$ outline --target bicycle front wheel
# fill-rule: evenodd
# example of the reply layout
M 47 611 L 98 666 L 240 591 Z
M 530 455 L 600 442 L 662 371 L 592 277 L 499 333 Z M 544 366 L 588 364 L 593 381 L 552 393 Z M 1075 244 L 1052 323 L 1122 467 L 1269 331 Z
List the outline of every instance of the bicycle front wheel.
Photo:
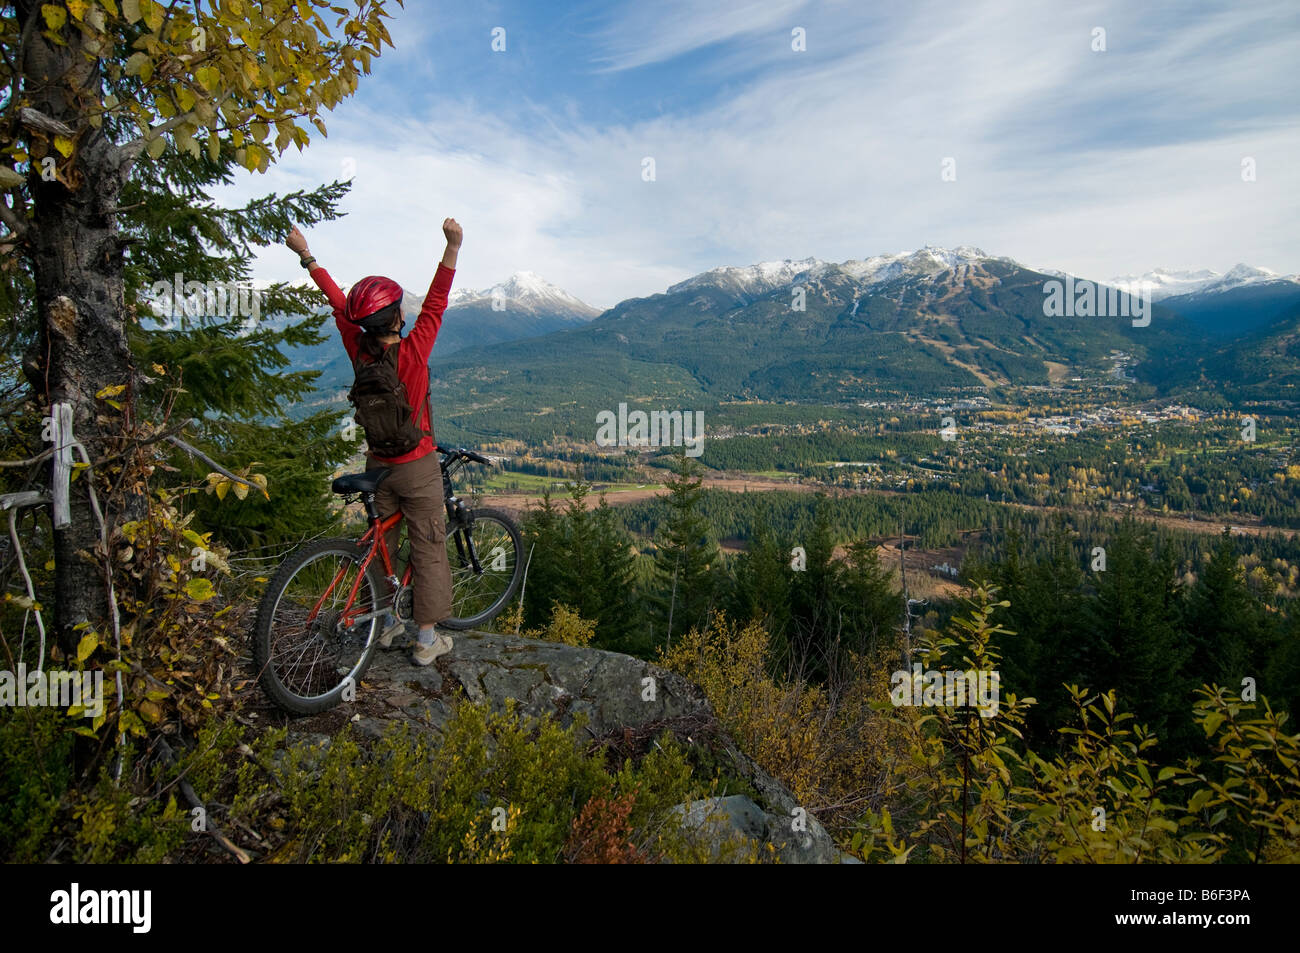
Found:
M 365 549 L 349 539 L 334 539 L 307 544 L 290 555 L 270 581 L 259 608 L 253 639 L 253 653 L 261 687 L 274 702 L 292 713 L 313 714 L 327 710 L 354 693 L 371 660 L 387 590 L 372 564 L 361 572 Z
M 511 516 L 504 511 L 491 508 L 470 509 L 467 521 L 447 534 L 446 546 L 453 587 L 452 616 L 439 624 L 454 630 L 470 629 L 488 622 L 502 611 L 519 588 L 524 569 L 520 531 Z

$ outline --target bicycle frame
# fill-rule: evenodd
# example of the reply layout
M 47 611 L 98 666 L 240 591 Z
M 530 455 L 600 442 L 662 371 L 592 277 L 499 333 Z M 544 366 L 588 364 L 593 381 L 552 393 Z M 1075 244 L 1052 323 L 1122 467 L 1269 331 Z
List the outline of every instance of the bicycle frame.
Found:
M 377 607 L 372 612 L 358 613 L 354 612 L 354 604 L 360 585 L 376 555 L 380 556 L 385 577 L 394 590 L 409 585 L 412 577 L 412 567 L 409 561 L 400 580 L 396 575 L 386 540 L 388 532 L 400 525 L 405 515 L 399 510 L 385 519 L 374 515 L 367 530 L 359 542 L 367 548 L 339 619 L 340 623 L 346 628 L 377 618 L 389 611 L 389 606 Z M 468 562 L 477 575 L 483 572 L 476 548 L 468 533 L 460 534 L 467 510 L 463 502 L 455 494 L 451 479 L 452 473 L 464 466 L 464 461 L 455 453 L 445 455 L 440 465 L 447 516 L 446 531 L 455 538 L 457 552 L 463 563 Z M 308 623 L 315 620 L 322 606 L 342 580 L 347 571 L 345 567 L 340 569 L 308 615 Z
M 384 519 L 375 519 L 360 540 L 361 545 L 368 545 L 338 621 L 346 628 L 377 618 L 389 610 L 387 605 L 370 612 L 356 614 L 354 605 L 359 587 L 376 555 L 380 556 L 386 579 L 395 587 L 409 585 L 412 574 L 412 568 L 409 562 L 400 580 L 396 577 L 390 553 L 386 541 L 388 532 L 400 525 L 405 516 L 399 511 Z M 348 568 L 344 567 L 339 569 L 334 578 L 309 613 L 308 622 L 314 621 L 322 606 L 342 580 Z

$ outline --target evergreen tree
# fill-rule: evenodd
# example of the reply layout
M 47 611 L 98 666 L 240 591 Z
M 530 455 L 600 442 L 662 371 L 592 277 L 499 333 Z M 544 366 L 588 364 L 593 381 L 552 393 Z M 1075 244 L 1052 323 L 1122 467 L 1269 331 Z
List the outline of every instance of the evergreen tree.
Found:
M 682 452 L 677 455 L 672 476 L 666 479 L 667 495 L 667 517 L 661 528 L 654 560 L 657 593 L 653 597 L 656 642 L 663 643 L 695 626 L 703 625 L 714 602 L 717 583 L 718 548 L 709 522 L 700 509 L 702 480 L 700 465 Z
M 876 546 L 867 540 L 858 540 L 849 544 L 841 578 L 842 594 L 840 598 L 851 621 L 851 648 L 857 653 L 870 654 L 894 644 L 897 640 L 902 610 L 901 593 L 892 586 L 890 572 L 880 561 Z
M 784 545 L 764 522 L 756 522 L 751 530 L 749 548 L 737 556 L 733 563 L 729 598 L 725 604 L 729 615 L 736 620 L 758 620 L 768 632 L 771 643 L 771 656 L 783 660 L 788 658 L 790 629 L 792 618 L 791 591 L 796 574 L 791 567 L 793 546 Z
M 1240 686 L 1243 676 L 1258 676 L 1265 661 L 1260 650 L 1265 631 L 1262 608 L 1246 583 L 1245 574 L 1238 563 L 1237 546 L 1226 530 L 1201 571 L 1188 597 L 1187 627 L 1191 645 L 1191 654 L 1188 664 L 1189 675 L 1198 682 L 1216 683 L 1231 688 Z
M 195 419 L 189 442 L 237 472 L 250 467 L 266 477 L 268 496 L 193 496 L 201 524 L 237 550 L 317 534 L 338 525 L 328 488 L 330 472 L 358 448 L 344 438 L 340 410 L 290 416 L 289 408 L 312 394 L 318 371 L 291 370 L 291 348 L 310 346 L 338 336 L 331 324 L 324 333 L 325 299 L 314 287 L 276 283 L 264 289 L 250 289 L 251 262 L 257 246 L 278 245 L 294 222 L 309 224 L 338 218 L 336 206 L 350 186 L 336 182 L 308 192 L 264 196 L 240 208 L 222 208 L 211 199 L 210 188 L 230 182 L 236 165 L 234 148 L 228 144 L 214 156 L 205 151 L 197 158 L 166 153 L 156 162 L 143 164 L 124 188 L 124 202 L 131 206 L 122 226 L 133 242 L 125 274 L 126 293 L 136 319 L 128 325 L 128 338 L 137 366 L 146 369 L 138 396 L 142 407 L 152 418 Z M 179 281 L 250 291 L 242 303 L 250 306 L 257 293 L 257 315 L 224 313 L 178 314 L 173 292 L 152 294 Z M 174 464 L 193 481 L 201 482 L 209 468 L 178 451 Z
M 541 505 L 529 512 L 524 522 L 525 550 L 532 549 L 525 605 L 525 622 L 529 628 L 541 627 L 549 620 L 554 604 L 564 604 L 577 611 L 584 619 L 596 622 L 595 646 L 624 651 L 646 648 L 636 637 L 646 631 L 638 612 L 632 541 L 603 497 L 593 510 L 585 504 L 591 487 L 581 482 L 570 485 L 568 501 L 562 510 L 545 491 Z
M 1193 689 L 1185 674 L 1185 664 L 1191 649 L 1181 628 L 1180 595 L 1172 554 L 1167 548 L 1156 552 L 1149 529 L 1140 529 L 1130 515 L 1106 544 L 1107 571 L 1097 574 L 1096 595 L 1088 604 L 1083 635 L 1088 687 L 1098 691 L 1113 687 L 1139 720 L 1167 744 L 1166 751 L 1184 752 L 1194 736 L 1187 703 Z
M 528 565 L 523 594 L 524 628 L 540 628 L 548 622 L 553 602 L 563 602 L 567 596 L 568 561 L 565 551 L 565 536 L 562 525 L 564 515 L 560 505 L 555 502 L 548 488 L 543 491 L 541 503 L 527 511 L 522 522 L 523 548 Z

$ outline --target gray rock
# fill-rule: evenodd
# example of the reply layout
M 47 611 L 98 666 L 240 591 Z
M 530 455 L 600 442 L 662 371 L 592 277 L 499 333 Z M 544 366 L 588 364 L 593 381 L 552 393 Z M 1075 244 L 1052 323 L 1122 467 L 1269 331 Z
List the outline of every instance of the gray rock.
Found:
M 454 648 L 435 665 L 422 668 L 411 664 L 404 651 L 378 653 L 365 678 L 365 683 L 388 683 L 432 696 L 446 695 L 438 667 L 448 674 L 473 703 L 487 702 L 496 710 L 503 710 L 508 699 L 515 699 L 521 712 L 533 717 L 556 716 L 567 726 L 579 713 L 587 715 L 587 729 L 596 736 L 615 730 L 696 714 L 712 714 L 702 691 L 685 679 L 648 662 L 613 652 L 491 633 L 461 632 L 452 634 Z
M 781 815 L 766 811 L 743 794 L 692 801 L 675 807 L 683 826 L 701 832 L 712 844 L 715 858 L 721 853 L 723 842 L 737 833 L 762 845 L 772 844 L 776 859 L 783 863 L 840 863 L 845 856 L 835 846 L 829 835 L 816 819 L 808 815 Z

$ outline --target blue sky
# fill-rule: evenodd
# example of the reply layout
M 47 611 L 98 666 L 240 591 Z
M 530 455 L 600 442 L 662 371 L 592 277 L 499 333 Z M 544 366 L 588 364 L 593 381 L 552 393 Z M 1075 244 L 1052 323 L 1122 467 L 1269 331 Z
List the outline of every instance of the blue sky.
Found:
M 466 228 L 456 286 L 479 289 L 529 269 L 602 309 L 713 267 L 810 256 L 837 261 L 936 245 L 972 245 L 1034 265 L 1100 278 L 1163 267 L 1227 269 L 1240 261 L 1292 275 L 1300 268 L 1300 5 L 1291 0 L 1234 3 L 1012 2 L 772 2 L 472 3 L 408 0 L 389 23 L 396 49 L 386 48 L 352 98 L 324 118 L 330 132 L 301 154 L 291 148 L 266 175 L 245 175 L 220 198 L 232 202 L 355 175 L 344 219 L 308 230 L 311 248 L 345 286 L 364 274 L 387 274 L 422 292 L 442 251 L 441 220 L 451 214 Z M 302 278 L 291 253 L 274 247 L 261 255 L 254 275 L 267 280 Z M 642 159 L 654 157 L 656 181 L 642 180 Z M 495 27 L 505 29 L 505 52 L 490 49 Z M 1245 157 L 1255 161 L 1256 181 L 1241 181 Z M 942 162 L 955 159 L 956 181 L 942 181 Z M 793 29 L 803 28 L 807 50 L 792 50 Z M 1096 27 L 1105 29 L 1106 51 L 1092 50 Z

